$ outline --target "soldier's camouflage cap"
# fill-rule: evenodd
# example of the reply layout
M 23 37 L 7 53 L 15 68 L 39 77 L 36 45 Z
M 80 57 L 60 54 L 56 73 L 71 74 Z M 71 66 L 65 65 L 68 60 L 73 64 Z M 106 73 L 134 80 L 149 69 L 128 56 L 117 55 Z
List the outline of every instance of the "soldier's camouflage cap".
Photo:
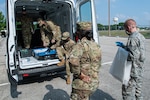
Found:
M 77 29 L 82 30 L 92 30 L 92 24 L 89 22 L 78 22 L 77 25 Z
M 65 40 L 70 37 L 70 36 L 69 32 L 64 32 L 62 35 L 62 40 Z

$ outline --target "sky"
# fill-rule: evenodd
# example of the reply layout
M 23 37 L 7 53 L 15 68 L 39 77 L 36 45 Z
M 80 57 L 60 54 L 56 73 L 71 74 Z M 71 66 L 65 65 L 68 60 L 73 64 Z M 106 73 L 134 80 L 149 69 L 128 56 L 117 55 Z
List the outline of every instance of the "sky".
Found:
M 137 23 L 138 26 L 150 26 L 150 0 L 110 0 L 110 23 L 113 24 L 114 24 L 113 18 L 116 17 L 118 18 L 118 23 L 120 22 L 124 22 L 125 20 L 129 18 L 133 18 Z M 97 17 L 97 22 L 100 23 L 108 25 L 108 0 L 95 0 L 96 9 Z
M 123 22 L 127 19 L 129 18 L 133 18 L 137 23 L 138 26 L 144 26 L 142 27 L 149 26 L 150 26 L 150 0 L 110 0 L 110 24 L 114 24 L 113 18 L 114 19 L 116 16 L 118 19 L 117 23 Z M 108 25 L 108 0 L 94 0 L 95 2 L 96 13 L 97 19 L 97 23 L 103 24 L 104 25 Z M 5 0 L 0 0 L 0 11 L 4 12 L 3 13 L 4 15 L 5 11 Z

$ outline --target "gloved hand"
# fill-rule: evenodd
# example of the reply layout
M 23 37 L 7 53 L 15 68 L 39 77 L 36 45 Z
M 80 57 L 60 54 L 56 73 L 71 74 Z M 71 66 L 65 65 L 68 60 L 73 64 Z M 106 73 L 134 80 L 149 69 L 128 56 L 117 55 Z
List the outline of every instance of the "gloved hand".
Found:
M 124 47 L 124 44 L 121 42 L 116 42 L 116 46 L 123 47 Z
M 57 46 L 53 45 L 49 48 L 52 49 L 56 49 L 56 47 Z

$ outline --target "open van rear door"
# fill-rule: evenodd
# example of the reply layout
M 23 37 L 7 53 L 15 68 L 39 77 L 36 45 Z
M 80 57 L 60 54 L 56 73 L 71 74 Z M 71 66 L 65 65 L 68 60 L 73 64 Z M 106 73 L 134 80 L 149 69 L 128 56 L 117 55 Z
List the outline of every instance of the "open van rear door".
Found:
M 43 18 L 45 20 L 49 20 L 53 21 L 56 25 L 60 26 L 62 33 L 66 31 L 70 32 L 70 37 L 74 39 L 74 34 L 76 31 L 76 22 L 92 22 L 93 37 L 96 42 L 99 43 L 99 36 L 97 31 L 96 14 L 95 16 L 94 0 L 6 0 L 7 8 L 6 14 L 7 18 L 7 28 L 8 32 L 7 41 L 7 54 L 6 61 L 8 73 L 16 82 L 22 81 L 24 79 L 29 77 L 38 76 L 43 77 L 41 76 L 56 74 L 60 72 L 65 71 L 65 66 L 59 67 L 58 68 L 57 63 L 59 63 L 59 58 L 58 60 L 57 54 L 52 55 L 52 59 L 50 55 L 42 56 L 42 59 L 38 59 L 40 58 L 35 51 L 42 50 L 39 48 L 43 48 L 41 37 L 40 29 L 37 23 L 37 19 L 39 18 Z M 32 23 L 34 27 L 33 26 L 34 31 L 30 33 L 32 34 L 32 40 L 33 40 L 30 45 L 31 45 L 29 49 L 24 47 L 24 42 L 23 42 L 25 38 L 23 36 L 22 30 L 25 29 L 22 24 L 21 19 L 23 15 L 23 9 L 25 9 L 28 16 L 33 19 L 31 22 Z M 47 53 L 45 50 L 43 54 Z
M 97 28 L 97 23 L 96 18 L 95 7 L 94 0 L 76 0 L 76 18 L 77 22 L 91 22 L 93 26 L 92 29 L 93 27 L 92 31 L 93 29 L 93 37 L 95 41 L 95 42 L 99 43 L 99 36 Z

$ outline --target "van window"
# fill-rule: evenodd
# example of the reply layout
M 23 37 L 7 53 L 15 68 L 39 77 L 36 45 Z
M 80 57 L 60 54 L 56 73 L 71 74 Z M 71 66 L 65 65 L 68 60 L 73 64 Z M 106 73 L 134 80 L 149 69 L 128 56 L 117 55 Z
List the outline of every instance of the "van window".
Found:
M 84 3 L 82 6 L 81 4 L 80 11 L 80 18 L 81 16 L 80 21 L 85 22 L 91 22 L 91 18 L 92 20 L 91 15 L 91 8 L 90 10 L 91 6 L 90 4 L 92 3 L 89 2 Z

